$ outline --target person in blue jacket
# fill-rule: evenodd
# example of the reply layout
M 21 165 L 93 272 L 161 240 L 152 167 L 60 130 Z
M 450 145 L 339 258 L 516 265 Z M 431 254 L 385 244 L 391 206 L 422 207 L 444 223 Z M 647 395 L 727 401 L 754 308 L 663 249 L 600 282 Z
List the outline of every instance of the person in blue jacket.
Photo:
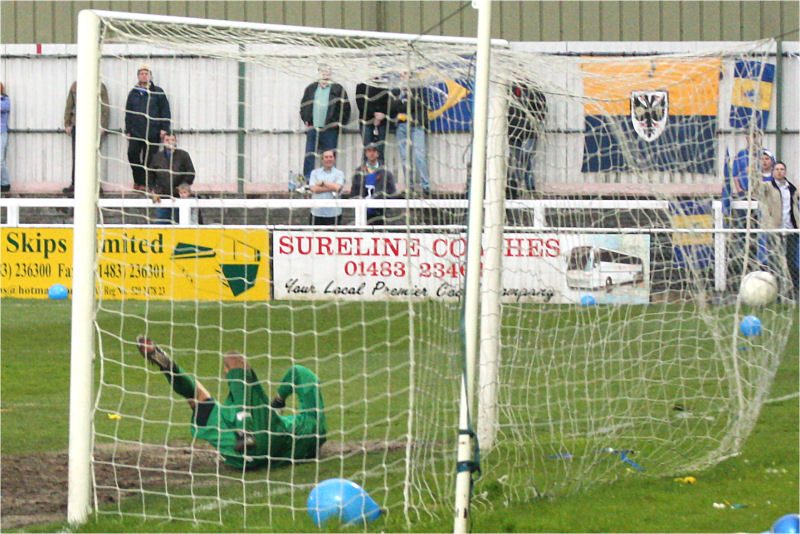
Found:
M 10 98 L 6 93 L 4 84 L 0 83 L 0 187 L 0 191 L 7 192 L 10 190 L 10 179 L 6 164 L 6 153 L 8 141 L 8 119 L 11 107 Z

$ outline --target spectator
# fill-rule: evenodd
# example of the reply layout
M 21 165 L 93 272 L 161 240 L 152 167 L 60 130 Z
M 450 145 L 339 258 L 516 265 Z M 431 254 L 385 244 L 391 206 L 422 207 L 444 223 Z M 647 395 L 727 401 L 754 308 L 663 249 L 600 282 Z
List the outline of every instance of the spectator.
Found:
M 376 143 L 365 146 L 365 160 L 354 174 L 349 195 L 352 198 L 386 198 L 395 195 L 396 191 L 395 176 L 379 162 L 379 152 Z M 384 208 L 367 208 L 367 223 L 373 225 L 385 225 L 385 219 Z
M 10 191 L 10 181 L 9 174 L 6 163 L 6 156 L 8 141 L 8 119 L 11 107 L 10 99 L 5 90 L 4 84 L 0 81 L 0 192 L 4 193 Z
M 132 171 L 135 190 L 144 191 L 148 190 L 146 169 L 149 165 L 151 159 L 164 135 L 170 128 L 171 113 L 169 103 L 164 90 L 153 83 L 151 69 L 146 66 L 141 66 L 137 72 L 138 83 L 129 93 L 126 101 L 125 132 L 129 139 L 128 156 Z
M 316 154 L 329 150 L 337 148 L 339 135 L 342 127 L 349 122 L 351 109 L 347 93 L 340 84 L 330 82 L 331 73 L 329 68 L 322 65 L 319 69 L 319 80 L 307 86 L 302 97 L 300 108 L 300 117 L 307 128 L 305 154 L 303 168 L 303 175 L 307 180 L 315 166 Z
M 759 152 L 759 158 L 761 170 L 762 182 L 769 182 L 773 180 L 772 172 L 775 161 L 774 155 L 768 150 L 762 148 Z M 757 257 L 759 262 L 763 267 L 767 267 L 769 263 L 769 259 L 772 254 L 768 250 L 768 243 L 769 235 L 763 234 L 758 237 L 757 252 Z M 762 217 L 762 209 L 759 209 L 759 218 Z
M 761 175 L 764 180 L 764 168 L 761 162 L 764 150 L 762 146 L 762 133 L 757 130 L 750 130 L 746 137 L 747 146 L 736 154 L 731 168 L 732 184 L 728 189 L 730 194 L 723 187 L 723 209 L 730 212 L 730 228 L 745 229 L 748 225 L 748 217 L 750 217 L 750 226 L 755 228 L 758 224 L 756 213 L 741 209 L 726 208 L 726 201 L 730 205 L 728 200 L 743 200 L 747 198 L 752 178 Z M 749 261 L 752 252 L 743 250 L 746 242 L 743 234 L 735 234 L 733 238 L 733 247 L 746 252 L 733 260 L 734 263 Z M 759 236 L 756 240 L 756 248 L 755 255 L 759 263 L 766 265 L 768 255 L 765 242 L 766 236 Z M 740 268 L 734 268 L 744 273 L 746 269 L 743 262 Z M 767 158 L 763 158 L 765 162 Z
M 153 199 L 154 203 L 160 203 L 161 196 L 168 196 L 180 198 L 191 198 L 191 187 L 195 178 L 195 170 L 190 155 L 184 150 L 177 148 L 177 137 L 169 132 L 164 135 L 163 149 L 153 155 L 150 162 L 147 181 L 154 196 Z M 178 221 L 178 208 L 160 207 L 156 209 L 156 223 L 170 223 Z
M 356 87 L 356 102 L 359 112 L 359 121 L 361 129 L 362 139 L 364 146 L 374 143 L 378 147 L 380 163 L 385 163 L 385 144 L 387 133 L 389 106 L 389 93 L 387 89 L 368 85 L 360 82 Z
M 343 188 L 345 181 L 344 173 L 335 167 L 336 155 L 335 150 L 327 150 L 322 153 L 322 167 L 312 170 L 309 182 L 309 189 L 312 193 L 312 199 L 335 199 Z M 320 207 L 311 209 L 310 220 L 311 225 L 337 225 L 341 224 L 342 209 L 338 207 Z
M 543 127 L 546 115 L 547 106 L 546 97 L 542 92 L 535 88 L 520 84 L 512 86 L 508 117 L 509 167 L 508 182 L 507 186 L 510 198 L 517 198 L 523 186 L 529 191 L 535 191 L 535 182 L 533 170 L 534 164 L 534 155 L 538 139 Z
M 800 227 L 800 193 L 796 186 L 786 179 L 786 165 L 782 162 L 776 162 L 772 172 L 773 179 L 754 183 L 754 194 L 759 201 L 761 229 L 777 229 L 794 230 Z M 798 233 L 792 233 L 781 236 L 777 234 L 768 234 L 768 252 L 774 254 L 782 249 L 784 254 L 788 276 L 791 280 L 791 286 L 793 290 L 792 299 L 797 299 L 800 294 L 800 280 L 798 276 Z M 775 268 L 774 269 L 780 280 L 783 269 Z M 772 265 L 780 265 L 784 262 L 779 260 Z
M 75 174 L 75 163 L 76 133 L 75 129 L 76 107 L 76 98 L 77 82 L 73 82 L 70 88 L 65 106 L 64 119 L 65 133 L 71 137 L 72 159 L 72 163 L 71 182 L 69 186 L 62 189 L 63 193 L 71 195 L 74 194 Z M 109 124 L 109 117 L 110 113 L 109 100 L 106 86 L 101 81 L 101 92 L 100 123 L 101 127 L 100 136 L 101 147 L 106 135 Z
M 775 158 L 772 152 L 766 149 L 761 149 L 760 154 L 760 160 L 762 180 L 765 182 L 773 180 L 773 167 L 775 163 Z
M 421 187 L 423 195 L 429 195 L 430 191 L 426 149 L 426 131 L 429 125 L 428 110 L 422 88 L 405 87 L 398 90 L 393 90 L 390 95 L 391 105 L 391 115 L 397 119 L 396 135 L 401 159 L 408 188 L 412 192 Z M 407 84 L 409 76 L 407 72 L 402 74 L 402 80 Z M 409 160 L 414 162 L 409 166 Z
M 732 192 L 734 198 L 746 198 L 749 187 L 749 178 L 758 174 L 755 165 L 757 155 L 761 153 L 762 147 L 762 137 L 761 132 L 757 130 L 749 132 L 746 139 L 747 143 L 746 147 L 737 153 L 733 161 L 732 170 L 735 191 Z

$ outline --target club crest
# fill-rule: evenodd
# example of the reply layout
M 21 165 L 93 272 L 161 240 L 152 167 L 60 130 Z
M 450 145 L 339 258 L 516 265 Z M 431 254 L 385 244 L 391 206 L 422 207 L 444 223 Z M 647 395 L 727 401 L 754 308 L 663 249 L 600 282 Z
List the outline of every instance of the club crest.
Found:
M 646 141 L 651 142 L 658 138 L 664 131 L 666 127 L 668 115 L 668 91 L 631 91 L 631 118 L 634 129 L 639 136 Z

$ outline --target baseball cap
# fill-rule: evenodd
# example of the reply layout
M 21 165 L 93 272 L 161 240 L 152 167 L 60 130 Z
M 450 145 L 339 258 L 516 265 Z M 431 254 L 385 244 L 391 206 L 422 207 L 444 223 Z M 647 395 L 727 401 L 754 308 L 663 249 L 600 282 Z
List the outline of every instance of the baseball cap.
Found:
M 365 151 L 370 149 L 379 150 L 378 147 L 379 146 L 375 143 L 370 143 L 366 145 L 365 145 L 364 149 Z
M 137 70 L 137 75 L 138 73 L 138 72 L 145 71 L 151 72 L 151 70 L 149 66 L 143 65 L 144 66 L 140 66 Z

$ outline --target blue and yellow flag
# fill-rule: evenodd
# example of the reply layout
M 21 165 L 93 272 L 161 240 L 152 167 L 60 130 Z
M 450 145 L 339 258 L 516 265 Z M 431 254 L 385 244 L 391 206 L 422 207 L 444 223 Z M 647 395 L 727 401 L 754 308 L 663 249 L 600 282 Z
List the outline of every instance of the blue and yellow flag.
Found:
M 425 88 L 426 103 L 429 110 L 428 115 L 430 121 L 429 130 L 436 132 L 465 132 L 471 129 L 473 113 L 473 96 L 474 82 L 462 80 L 447 80 L 446 82 Z
M 711 202 L 685 201 L 670 202 L 670 217 L 673 229 L 691 229 L 695 230 L 708 229 L 710 232 L 685 233 L 673 233 L 673 265 L 680 268 L 701 269 L 708 267 L 713 259 L 713 224 Z
M 737 128 L 749 128 L 752 121 L 755 121 L 754 127 L 762 130 L 766 129 L 771 104 L 773 87 L 775 75 L 775 65 L 759 61 L 737 61 L 734 70 L 734 79 L 730 113 L 730 126 Z
M 650 60 L 624 59 L 583 65 L 585 106 L 584 147 L 582 172 L 655 171 L 669 171 L 714 174 L 716 166 L 717 111 L 719 98 L 719 80 L 722 62 L 720 57 L 697 59 L 664 59 Z

